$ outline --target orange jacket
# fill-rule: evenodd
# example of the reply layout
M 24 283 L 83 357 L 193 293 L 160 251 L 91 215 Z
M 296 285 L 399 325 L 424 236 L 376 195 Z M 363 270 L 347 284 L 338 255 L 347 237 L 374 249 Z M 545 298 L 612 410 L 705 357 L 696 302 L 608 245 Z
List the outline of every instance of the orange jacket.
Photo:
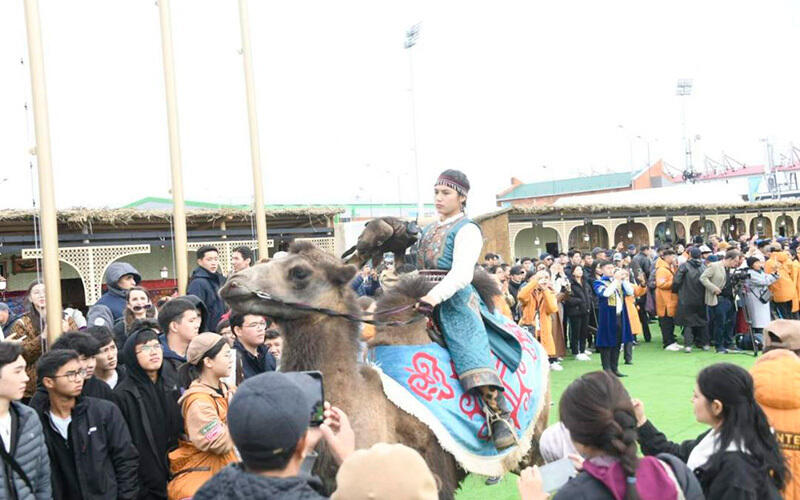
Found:
M 496 295 L 493 299 L 495 310 L 504 316 L 513 321 L 513 317 L 508 303 L 505 298 L 501 295 Z
M 656 298 L 656 312 L 657 316 L 662 317 L 666 316 L 670 317 L 674 317 L 676 313 L 678 302 L 678 295 L 672 292 L 672 284 L 675 272 L 664 259 L 658 258 L 655 264 L 656 271 Z
M 773 252 L 765 264 L 765 271 L 767 274 L 778 273 L 779 279 L 769 287 L 773 295 L 773 301 L 779 303 L 792 301 L 792 311 L 798 311 L 798 298 L 796 280 L 797 277 L 795 267 L 791 262 L 788 254 L 784 252 Z
M 186 436 L 179 440 L 179 447 L 169 453 L 170 468 L 173 478 L 167 485 L 168 499 L 173 500 L 191 498 L 200 487 L 217 472 L 229 464 L 238 461 L 234 448 L 234 444 L 227 427 L 227 410 L 236 388 L 226 389 L 224 397 L 211 388 L 195 380 L 179 400 L 184 418 Z
M 776 349 L 763 355 L 750 370 L 754 380 L 755 398 L 768 417 L 769 422 L 782 449 L 792 476 L 782 494 L 785 500 L 800 500 L 800 358 L 791 351 L 780 349 Z
M 635 303 L 636 298 L 640 297 L 646 294 L 647 289 L 636 284 L 633 285 L 634 291 L 634 295 L 624 297 L 625 306 L 631 327 L 631 333 L 634 335 L 639 335 L 643 333 L 643 327 L 639 318 L 637 305 Z
M 539 328 L 535 333 L 536 337 L 539 339 L 549 356 L 556 356 L 556 350 L 555 343 L 552 336 L 552 323 L 549 316 L 558 312 L 558 305 L 555 294 L 549 289 L 538 289 L 538 281 L 531 277 L 531 281 L 518 291 L 518 299 L 522 307 L 522 317 L 519 324 L 534 327 L 536 326 L 536 316 L 538 311 L 539 320 L 538 324 Z

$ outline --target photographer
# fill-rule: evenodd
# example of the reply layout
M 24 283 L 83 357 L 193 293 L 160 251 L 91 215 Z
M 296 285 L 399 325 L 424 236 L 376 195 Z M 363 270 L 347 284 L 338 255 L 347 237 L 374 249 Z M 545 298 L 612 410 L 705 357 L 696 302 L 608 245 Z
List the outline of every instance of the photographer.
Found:
M 374 296 L 378 289 L 380 288 L 380 284 L 377 272 L 368 265 L 365 265 L 353 281 L 351 285 L 354 291 L 360 296 Z
M 742 288 L 742 294 L 744 301 L 744 305 L 754 334 L 761 333 L 771 320 L 770 303 L 772 296 L 769 286 L 778 280 L 778 273 L 768 274 L 763 271 L 764 263 L 756 256 L 747 258 L 747 268 L 748 277 Z
M 700 276 L 700 281 L 705 288 L 705 303 L 709 308 L 714 321 L 714 341 L 717 353 L 727 353 L 728 349 L 733 349 L 734 287 L 733 270 L 739 266 L 741 255 L 738 250 L 729 250 L 722 261 L 711 263 Z

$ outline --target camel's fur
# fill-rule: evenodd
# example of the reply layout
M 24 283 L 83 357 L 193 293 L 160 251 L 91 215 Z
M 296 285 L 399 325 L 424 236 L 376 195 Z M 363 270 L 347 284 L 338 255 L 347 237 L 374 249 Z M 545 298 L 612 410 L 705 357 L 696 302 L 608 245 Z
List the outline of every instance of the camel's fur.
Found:
M 235 311 L 267 315 L 282 327 L 285 342 L 281 362 L 281 371 L 318 370 L 322 372 L 326 397 L 332 404 L 341 408 L 350 416 L 358 448 L 368 447 L 377 442 L 403 443 L 419 451 L 425 459 L 439 484 L 441 498 L 452 498 L 464 473 L 456 464 L 452 456 L 444 452 L 432 432 L 415 418 L 394 406 L 384 395 L 378 373 L 367 365 L 357 364 L 359 325 L 346 319 L 329 317 L 321 314 L 294 310 L 277 303 L 256 298 L 250 292 L 254 290 L 263 291 L 286 302 L 300 302 L 341 312 L 357 312 L 356 297 L 349 284 L 357 269 L 344 263 L 309 243 L 298 243 L 291 247 L 289 256 L 250 268 L 233 275 L 220 293 Z M 429 342 L 423 321 L 401 328 L 379 328 L 373 343 L 415 344 Z M 419 280 L 407 279 L 400 281 L 395 292 L 386 295 L 380 302 L 379 310 L 399 301 L 414 302 L 426 288 Z M 321 474 L 328 484 L 332 484 L 336 470 L 325 453 Z M 395 315 L 391 320 L 400 320 L 415 313 L 409 311 Z M 539 421 L 547 422 L 547 405 Z

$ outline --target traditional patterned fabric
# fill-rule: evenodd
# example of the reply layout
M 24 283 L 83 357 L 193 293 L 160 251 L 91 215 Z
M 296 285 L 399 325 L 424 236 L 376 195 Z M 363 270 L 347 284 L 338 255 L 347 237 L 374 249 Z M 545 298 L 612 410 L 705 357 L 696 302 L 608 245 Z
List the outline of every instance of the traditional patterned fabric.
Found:
M 515 325 L 511 331 L 520 345 L 522 354 L 516 372 L 506 366 L 495 353 L 491 353 L 491 365 L 500 376 L 520 445 L 501 452 L 496 451 L 489 435 L 485 418 L 478 395 L 462 390 L 455 367 L 447 350 L 436 344 L 397 346 L 378 346 L 371 349 L 370 358 L 380 370 L 384 391 L 394 404 L 418 418 L 431 428 L 444 449 L 453 455 L 462 466 L 470 472 L 492 476 L 501 475 L 516 465 L 518 460 L 529 451 L 536 421 L 542 409 L 548 384 L 549 366 L 545 350 L 526 331 Z
M 452 221 L 447 224 L 439 225 L 435 223 L 428 225 L 424 230 L 418 246 L 418 256 L 417 269 L 427 269 L 450 270 L 453 262 L 453 254 L 457 232 L 464 226 L 473 222 L 465 216 Z
M 615 347 L 619 345 L 616 336 L 617 320 L 622 320 L 622 344 L 632 342 L 633 338 L 629 316 L 627 310 L 627 304 L 623 300 L 622 313 L 618 317 L 616 313 L 616 293 L 609 297 L 603 297 L 602 292 L 603 288 L 609 284 L 610 278 L 603 278 L 595 281 L 593 286 L 595 293 L 598 297 L 598 325 L 595 342 L 597 347 Z M 621 289 L 620 293 L 625 293 Z

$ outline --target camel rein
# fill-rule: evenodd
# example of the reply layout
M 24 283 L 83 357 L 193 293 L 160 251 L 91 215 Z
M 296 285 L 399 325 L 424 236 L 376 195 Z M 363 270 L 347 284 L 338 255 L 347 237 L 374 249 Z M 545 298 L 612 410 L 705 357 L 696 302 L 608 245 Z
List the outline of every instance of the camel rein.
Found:
M 427 318 L 423 314 L 418 314 L 408 320 L 402 321 L 384 321 L 365 319 L 362 315 L 358 315 L 338 312 L 331 309 L 312 306 L 304 303 L 284 301 L 260 290 L 252 290 L 251 293 L 255 296 L 263 300 L 267 300 L 287 307 L 291 309 L 320 313 L 330 317 L 338 317 L 346 319 L 353 322 L 359 322 L 377 326 L 384 326 L 393 327 L 406 326 Z M 374 317 L 381 315 L 394 314 L 407 311 L 414 308 L 414 304 L 411 304 L 369 313 Z

